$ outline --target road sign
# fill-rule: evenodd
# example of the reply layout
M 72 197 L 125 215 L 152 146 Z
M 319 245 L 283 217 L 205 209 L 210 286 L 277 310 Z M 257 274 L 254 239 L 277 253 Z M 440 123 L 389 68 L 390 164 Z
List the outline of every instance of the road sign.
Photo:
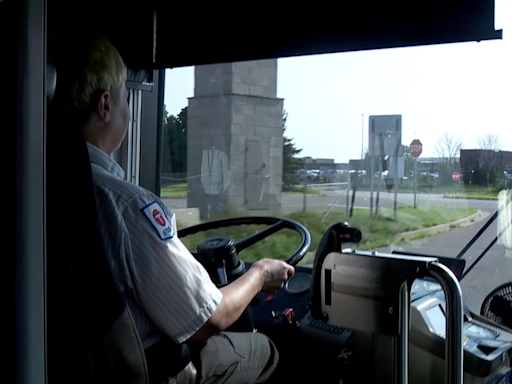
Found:
M 422 144 L 420 140 L 416 139 L 415 139 L 411 142 L 410 146 L 411 156 L 415 158 L 418 158 L 422 153 Z
M 385 115 L 373 116 L 369 116 L 369 149 L 370 155 L 375 157 L 398 156 L 403 156 L 402 149 L 402 122 L 401 115 Z
M 461 179 L 462 175 L 460 173 L 456 172 L 455 171 L 452 175 L 452 179 L 455 181 L 459 181 Z

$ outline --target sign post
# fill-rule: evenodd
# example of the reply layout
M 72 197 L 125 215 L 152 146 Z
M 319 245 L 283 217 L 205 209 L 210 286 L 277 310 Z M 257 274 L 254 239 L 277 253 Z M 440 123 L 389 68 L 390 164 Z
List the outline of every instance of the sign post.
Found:
M 417 158 L 421 155 L 422 151 L 422 144 L 420 140 L 416 139 L 415 139 L 411 142 L 410 147 L 411 155 L 414 159 L 414 208 L 417 208 Z
M 402 115 L 381 115 L 375 116 L 373 115 L 369 117 L 369 146 L 371 163 L 370 186 L 370 216 L 374 218 L 378 217 L 380 190 L 383 180 L 383 162 L 399 156 L 403 156 L 402 147 Z M 377 194 L 374 200 L 374 195 L 375 161 L 378 160 L 380 172 L 379 173 Z M 393 184 L 395 195 L 394 201 L 395 221 L 397 218 L 397 208 L 398 204 L 397 199 L 397 176 L 395 171 Z M 375 205 L 375 215 L 373 215 L 373 209 Z M 397 164 L 395 159 L 395 169 Z

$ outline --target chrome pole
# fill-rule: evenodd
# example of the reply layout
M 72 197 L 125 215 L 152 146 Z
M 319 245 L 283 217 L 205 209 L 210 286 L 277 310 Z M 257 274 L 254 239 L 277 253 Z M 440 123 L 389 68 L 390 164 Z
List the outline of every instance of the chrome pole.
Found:
M 400 332 L 398 337 L 394 339 L 395 343 L 394 347 L 395 351 L 395 383 L 400 384 L 408 384 L 408 359 L 409 333 L 410 321 L 409 317 L 410 309 L 410 301 L 409 288 L 407 282 L 405 282 L 402 287 L 400 293 L 399 316 Z
M 463 344 L 462 340 L 463 320 L 463 304 L 462 291 L 459 283 L 452 271 L 442 264 L 438 262 L 433 262 L 428 265 L 428 275 L 436 279 L 441 285 L 445 293 L 446 299 L 446 330 L 445 353 L 445 384 L 463 384 Z

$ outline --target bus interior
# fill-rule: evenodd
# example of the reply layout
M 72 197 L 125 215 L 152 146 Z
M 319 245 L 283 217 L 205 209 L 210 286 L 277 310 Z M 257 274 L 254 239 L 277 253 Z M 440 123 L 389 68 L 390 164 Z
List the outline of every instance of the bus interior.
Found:
M 131 119 L 127 137 L 114 157 L 125 171 L 127 180 L 157 194 L 177 215 L 179 236 L 218 286 L 231 283 L 261 257 L 281 258 L 297 268 L 294 276 L 276 295 L 258 294 L 231 330 L 264 332 L 278 346 L 281 367 L 273 382 L 297 383 L 312 380 L 323 383 L 510 383 L 512 351 L 512 204 L 509 184 L 511 136 L 504 117 L 511 104 L 512 61 L 507 25 L 512 31 L 512 9 L 506 0 L 450 0 L 409 3 L 404 1 L 284 6 L 280 4 L 197 4 L 150 1 L 131 4 L 114 0 L 68 2 L 61 0 L 0 0 L 0 19 L 4 88 L 1 106 L 4 130 L 6 208 L 3 212 L 5 254 L 3 289 L 7 293 L 3 375 L 14 383 L 150 383 L 145 356 L 127 308 L 104 256 L 88 154 L 80 133 L 51 118 L 51 100 L 60 79 L 52 61 L 87 34 L 102 34 L 114 44 L 128 67 Z M 479 127 L 490 144 L 478 150 L 493 154 L 492 160 L 477 159 L 478 167 L 463 162 L 473 145 L 471 122 L 484 116 L 495 115 L 493 128 Z M 444 134 L 428 124 L 444 119 L 460 130 Z M 417 143 L 416 130 L 432 148 L 438 133 L 437 153 Z M 500 136 L 501 145 L 492 147 L 489 130 Z M 421 152 L 437 156 L 421 163 Z M 502 8 L 503 30 L 495 27 Z M 466 143 L 454 143 L 459 135 Z

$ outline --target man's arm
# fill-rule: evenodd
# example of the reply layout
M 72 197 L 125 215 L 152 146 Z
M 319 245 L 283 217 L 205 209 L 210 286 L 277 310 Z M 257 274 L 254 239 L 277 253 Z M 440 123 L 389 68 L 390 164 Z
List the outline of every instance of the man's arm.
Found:
M 222 301 L 210 318 L 189 340 L 190 342 L 201 341 L 205 340 L 209 337 L 224 330 L 230 326 L 239 318 L 246 307 L 248 307 L 252 299 L 261 291 L 269 293 L 275 293 L 282 288 L 285 282 L 294 275 L 295 271 L 293 267 L 281 260 L 266 259 L 262 259 L 253 264 L 251 268 L 243 275 L 233 282 L 221 289 L 223 296 Z
M 253 264 L 249 271 L 232 283 L 220 290 L 214 285 L 206 270 L 190 253 L 176 235 L 175 217 L 164 204 L 150 194 L 139 196 L 126 207 L 123 215 L 130 240 L 128 253 L 132 255 L 128 263 L 132 274 L 134 288 L 139 302 L 159 329 L 179 343 L 186 341 L 194 342 L 205 340 L 212 335 L 221 332 L 233 324 L 240 316 L 253 298 L 262 290 L 273 293 L 282 287 L 287 279 L 293 275 L 294 269 L 283 261 L 265 259 Z
M 217 309 L 222 300 L 222 292 L 214 285 L 205 269 L 190 253 L 184 245 L 177 237 L 174 216 L 157 197 L 148 192 L 137 195 L 123 208 L 123 217 L 126 229 L 126 237 L 124 243 L 126 264 L 131 280 L 134 295 L 138 303 L 146 312 L 157 328 L 176 342 L 181 343 L 188 339 L 202 327 Z
M 203 341 L 215 334 L 217 334 L 231 326 L 242 314 L 244 310 L 248 307 L 252 299 L 263 289 L 264 283 L 264 277 L 263 270 L 255 263 L 246 273 L 236 280 L 228 285 L 220 289 L 222 293 L 223 297 L 220 304 L 205 324 L 193 335 L 188 340 L 188 342 L 194 342 Z

